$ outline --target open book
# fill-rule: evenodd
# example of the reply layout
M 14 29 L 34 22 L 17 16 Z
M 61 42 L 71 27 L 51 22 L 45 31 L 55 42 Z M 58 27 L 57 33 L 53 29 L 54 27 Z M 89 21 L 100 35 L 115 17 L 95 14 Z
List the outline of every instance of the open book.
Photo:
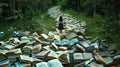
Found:
M 96 54 L 95 57 L 96 61 L 100 63 L 104 64 L 108 65 L 106 64 L 111 64 L 113 62 L 113 58 L 109 57 L 103 57 L 105 58 L 102 57 L 98 54 Z
M 50 52 L 51 51 L 45 50 L 43 51 L 39 52 L 41 53 L 36 54 L 36 57 L 39 58 L 46 58 Z
M 90 53 L 73 53 L 74 62 L 75 61 L 85 60 L 93 58 L 92 54 Z
M 10 65 L 10 60 L 4 60 L 0 62 L 0 67 L 9 67 Z
M 34 57 L 30 57 L 25 55 L 20 55 L 19 58 L 20 61 L 23 62 L 34 63 L 41 62 L 43 61 Z
M 24 46 L 23 48 L 23 52 L 26 53 L 33 53 L 31 52 L 35 53 L 38 53 L 41 49 L 42 48 L 41 44 L 37 44 L 39 45 L 31 46 Z
M 8 56 L 14 55 L 18 55 L 22 54 L 22 52 L 20 48 L 16 49 L 14 49 L 7 51 L 9 50 L 1 50 L 0 53 L 1 54 Z
M 36 67 L 63 67 L 62 63 L 57 59 L 52 59 L 54 60 L 51 60 L 47 62 L 41 62 L 36 64 Z
M 17 67 L 31 67 L 31 65 L 32 64 L 28 63 L 16 62 L 15 65 Z

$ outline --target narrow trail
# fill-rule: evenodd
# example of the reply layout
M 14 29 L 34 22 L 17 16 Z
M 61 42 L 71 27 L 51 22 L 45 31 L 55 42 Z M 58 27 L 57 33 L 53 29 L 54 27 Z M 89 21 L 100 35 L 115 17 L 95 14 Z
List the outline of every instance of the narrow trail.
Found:
M 72 31 L 78 33 L 84 34 L 86 29 L 85 28 L 86 24 L 83 20 L 79 19 L 76 18 L 66 13 L 61 12 L 58 6 L 48 9 L 48 13 L 52 19 L 53 18 L 57 23 L 58 21 L 60 16 L 64 17 L 63 18 L 63 23 L 64 21 L 66 23 L 65 28 L 66 33 L 67 32 Z

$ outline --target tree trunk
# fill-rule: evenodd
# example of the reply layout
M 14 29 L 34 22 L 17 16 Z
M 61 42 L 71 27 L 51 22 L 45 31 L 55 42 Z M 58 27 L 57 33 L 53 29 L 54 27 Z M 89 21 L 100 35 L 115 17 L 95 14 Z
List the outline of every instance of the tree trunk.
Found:
M 10 10 L 15 9 L 15 0 L 9 0 Z
M 78 2 L 77 5 L 78 8 L 77 9 L 78 13 L 80 10 L 80 0 L 76 1 Z

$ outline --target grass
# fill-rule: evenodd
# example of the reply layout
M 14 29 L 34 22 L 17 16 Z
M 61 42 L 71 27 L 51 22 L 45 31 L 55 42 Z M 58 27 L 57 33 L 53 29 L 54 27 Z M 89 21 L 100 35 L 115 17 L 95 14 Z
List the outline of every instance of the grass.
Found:
M 50 30 L 54 30 L 55 24 L 56 24 L 54 20 L 50 18 L 48 14 L 46 13 L 48 12 L 45 12 L 41 14 L 40 15 L 33 18 L 35 21 L 36 22 L 41 25 L 42 25 L 44 29 L 46 29 L 50 31 Z
M 13 31 L 18 30 L 24 30 L 25 31 L 26 30 L 34 32 L 36 32 L 40 33 L 45 30 L 54 30 L 54 27 L 56 23 L 55 23 L 53 19 L 51 19 L 47 13 L 48 12 L 42 12 L 44 13 L 39 13 L 38 15 L 33 17 L 32 19 L 23 21 L 24 20 L 21 20 L 17 22 L 11 22 L 13 23 L 10 22 L 3 25 L 1 25 L 0 32 L 4 32 L 5 35 L 2 37 L 0 37 L 0 40 L 5 40 L 5 41 L 9 39 L 10 38 Z

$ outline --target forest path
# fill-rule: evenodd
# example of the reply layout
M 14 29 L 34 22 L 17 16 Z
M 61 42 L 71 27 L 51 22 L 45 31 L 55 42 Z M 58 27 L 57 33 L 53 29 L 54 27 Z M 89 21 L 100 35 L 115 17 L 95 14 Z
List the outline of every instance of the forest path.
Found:
M 57 23 L 58 21 L 60 16 L 62 16 L 63 20 L 64 23 L 65 21 L 65 30 L 67 31 L 80 32 L 82 34 L 84 34 L 86 29 L 85 28 L 86 24 L 87 23 L 82 20 L 74 17 L 73 16 L 66 13 L 64 13 L 61 11 L 60 10 L 58 6 L 57 6 L 49 9 L 48 8 L 48 13 L 52 19 L 53 18 Z

